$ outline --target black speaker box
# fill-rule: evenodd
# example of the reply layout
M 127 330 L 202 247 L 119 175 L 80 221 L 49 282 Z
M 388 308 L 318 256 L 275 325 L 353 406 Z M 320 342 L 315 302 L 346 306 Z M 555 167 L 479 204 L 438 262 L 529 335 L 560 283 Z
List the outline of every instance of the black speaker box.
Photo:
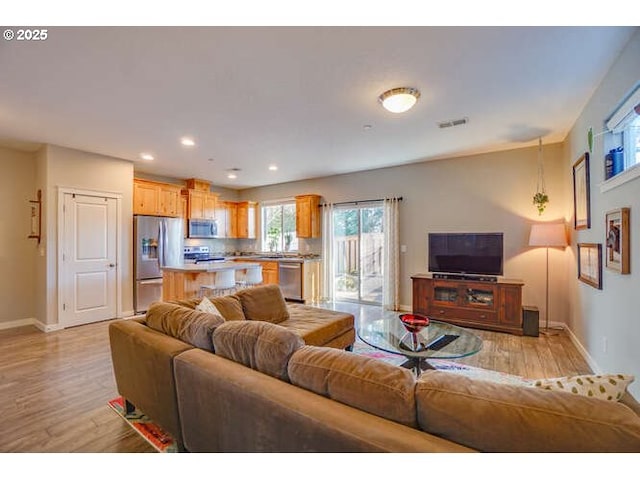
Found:
M 539 336 L 539 311 L 537 307 L 533 306 L 523 306 L 523 334 L 527 336 Z

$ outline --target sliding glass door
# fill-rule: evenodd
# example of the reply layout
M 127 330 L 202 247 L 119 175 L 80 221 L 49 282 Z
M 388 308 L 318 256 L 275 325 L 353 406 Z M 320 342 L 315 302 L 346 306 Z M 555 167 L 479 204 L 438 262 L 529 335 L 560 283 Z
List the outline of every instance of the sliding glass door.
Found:
M 347 300 L 380 305 L 382 301 L 384 236 L 383 231 L 383 205 L 377 202 L 362 205 L 339 207 L 335 208 L 333 216 L 334 229 L 333 233 L 334 243 L 333 256 L 335 276 L 334 280 L 336 300 Z

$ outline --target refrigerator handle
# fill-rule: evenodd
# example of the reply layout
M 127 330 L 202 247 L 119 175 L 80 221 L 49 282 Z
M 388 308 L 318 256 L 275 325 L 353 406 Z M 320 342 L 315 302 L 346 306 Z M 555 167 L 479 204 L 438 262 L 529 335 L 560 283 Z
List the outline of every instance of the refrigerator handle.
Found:
M 165 254 L 166 230 L 163 218 L 158 223 L 158 255 L 157 259 L 159 269 L 165 265 Z

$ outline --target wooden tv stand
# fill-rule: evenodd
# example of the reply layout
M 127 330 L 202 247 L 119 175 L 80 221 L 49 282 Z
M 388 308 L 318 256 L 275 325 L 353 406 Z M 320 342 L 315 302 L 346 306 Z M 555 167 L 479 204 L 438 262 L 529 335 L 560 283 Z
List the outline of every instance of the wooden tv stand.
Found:
M 522 312 L 522 281 L 510 279 L 499 279 L 495 282 L 464 279 L 445 279 L 435 278 L 430 274 L 418 274 L 411 277 L 413 284 L 413 312 L 438 320 L 465 327 L 484 329 L 522 335 L 523 331 Z

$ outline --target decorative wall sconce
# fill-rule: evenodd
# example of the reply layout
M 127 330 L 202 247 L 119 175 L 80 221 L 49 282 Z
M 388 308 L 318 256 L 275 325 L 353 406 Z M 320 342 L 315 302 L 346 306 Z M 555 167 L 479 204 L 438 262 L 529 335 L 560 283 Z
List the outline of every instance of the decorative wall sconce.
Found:
M 37 194 L 37 200 L 29 200 L 31 213 L 30 214 L 30 234 L 27 238 L 33 238 L 37 239 L 39 245 L 40 244 L 41 238 L 41 223 L 42 201 L 42 193 L 40 189 L 38 189 Z

